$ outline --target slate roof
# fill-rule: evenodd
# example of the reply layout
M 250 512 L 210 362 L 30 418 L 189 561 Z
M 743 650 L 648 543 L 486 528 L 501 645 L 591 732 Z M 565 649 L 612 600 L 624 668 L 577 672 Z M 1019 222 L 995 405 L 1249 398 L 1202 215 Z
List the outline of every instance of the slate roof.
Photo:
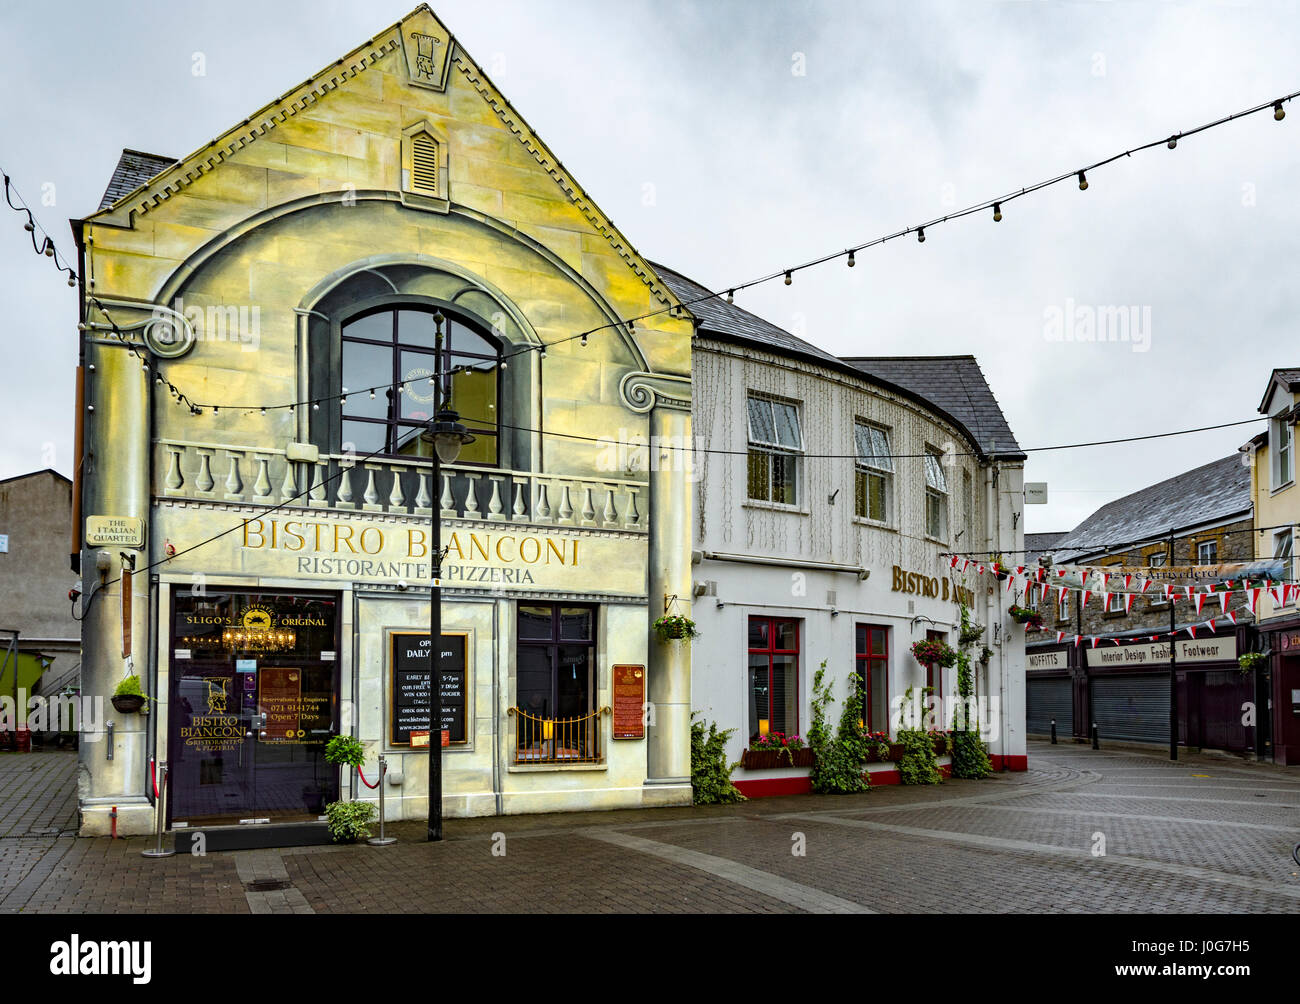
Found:
M 1025 458 L 975 357 L 970 355 L 955 356 L 897 357 L 848 357 L 844 360 L 867 374 L 911 390 L 936 404 L 970 430 L 983 450 L 990 455 L 1023 459 Z
M 1258 410 L 1262 415 L 1267 412 L 1268 399 L 1272 392 L 1275 382 L 1280 383 L 1288 393 L 1293 393 L 1300 388 L 1300 369 L 1294 368 L 1275 368 L 1272 372 L 1267 390 Z
M 148 182 L 168 168 L 177 163 L 175 158 L 156 155 L 124 149 L 99 206 L 100 211 L 107 208 L 132 191 Z
M 1238 452 L 1230 456 L 1176 476 L 1107 504 L 1088 517 L 1055 545 L 1054 557 L 1058 563 L 1085 554 L 1165 536 L 1170 532 L 1236 516 L 1245 516 L 1251 512 L 1250 471 Z
M 1035 565 L 1040 554 L 1052 552 L 1058 543 L 1068 535 L 1069 531 L 1047 533 L 1025 534 L 1025 565 Z
M 965 429 L 983 452 L 1015 460 L 1024 458 L 974 356 L 839 358 L 736 305 L 727 303 L 725 297 L 712 296 L 710 290 L 666 266 L 650 263 L 665 283 L 696 317 L 701 331 L 723 340 L 752 345 L 814 362 L 857 378 L 868 377 L 870 381 L 915 400 Z

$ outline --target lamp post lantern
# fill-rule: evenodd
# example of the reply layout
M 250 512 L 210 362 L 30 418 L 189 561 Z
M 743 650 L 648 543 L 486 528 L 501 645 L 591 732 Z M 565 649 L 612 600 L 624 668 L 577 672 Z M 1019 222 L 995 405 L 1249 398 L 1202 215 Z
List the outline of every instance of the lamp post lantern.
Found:
M 440 841 L 442 837 L 442 718 L 441 578 L 443 551 L 441 540 L 441 467 L 455 463 L 463 446 L 475 440 L 458 421 L 459 417 L 444 397 L 442 371 L 444 315 L 435 311 L 435 365 L 433 406 L 434 416 L 422 437 L 431 445 L 432 472 L 431 499 L 432 521 L 430 615 L 431 660 L 430 667 L 430 701 L 428 841 Z

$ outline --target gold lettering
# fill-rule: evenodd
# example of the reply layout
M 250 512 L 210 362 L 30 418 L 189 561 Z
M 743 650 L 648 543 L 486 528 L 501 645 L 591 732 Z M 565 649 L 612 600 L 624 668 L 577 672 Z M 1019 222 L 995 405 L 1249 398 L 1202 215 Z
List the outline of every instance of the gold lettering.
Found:
M 562 548 L 558 547 L 553 539 L 548 537 L 546 538 L 547 550 L 546 564 L 550 565 L 550 556 L 553 552 L 558 559 L 561 565 L 566 564 L 565 555 Z
M 415 558 L 423 558 L 427 556 L 427 548 L 425 532 L 421 530 L 412 529 L 408 531 L 408 557 Z M 418 546 L 418 553 L 416 549 Z
M 382 550 L 384 542 L 382 530 L 374 527 L 367 527 L 361 532 L 360 539 L 361 549 L 368 554 L 376 554 Z M 376 533 L 378 537 L 378 542 L 376 546 L 373 550 L 366 547 L 367 534 L 372 532 Z
M 300 532 L 290 529 L 295 526 L 302 526 L 298 521 L 290 521 L 285 523 L 284 532 L 286 542 L 285 546 L 287 550 L 296 551 L 302 550 L 305 545 L 305 539 Z M 293 540 L 297 541 L 297 546 L 290 546 L 286 541 Z
M 459 560 L 464 560 L 464 553 L 459 540 L 457 533 L 452 533 L 448 548 L 449 552 L 454 549 Z
M 490 560 L 486 550 L 476 534 L 470 533 L 470 539 L 471 551 L 470 560 L 473 560 L 474 552 L 477 551 L 484 561 Z
M 945 578 L 942 582 L 942 599 L 946 601 L 949 597 L 949 581 Z
M 258 549 L 264 546 L 263 524 L 259 518 L 245 523 L 243 529 L 244 537 L 243 546 Z M 256 535 L 258 539 L 258 543 L 254 544 L 250 544 L 250 535 Z M 251 529 L 256 525 L 256 529 Z
M 315 550 L 320 552 L 321 548 L 321 542 L 320 538 L 322 526 L 320 523 L 312 524 L 314 530 Z M 337 540 L 336 542 L 335 550 L 337 551 Z
M 904 573 L 900 566 L 894 565 L 892 571 L 893 578 L 892 583 L 892 592 L 902 592 L 904 589 Z
M 495 549 L 496 556 L 500 561 L 508 563 L 515 561 L 514 557 L 507 558 L 502 552 L 502 545 L 507 541 L 513 541 L 514 537 L 510 535 L 506 535 L 498 538 Z
M 537 562 L 541 556 L 541 546 L 537 538 L 531 537 L 525 537 L 521 543 L 519 549 L 520 558 L 526 563 L 532 564 Z M 533 545 L 533 555 L 530 559 L 525 553 L 525 549 L 529 543 Z
M 270 549 L 274 550 L 277 546 L 277 520 L 271 520 L 270 523 L 271 534 L 270 545 Z
M 334 528 L 334 540 L 333 553 L 339 553 L 339 546 L 340 542 L 346 544 L 352 554 L 356 554 L 357 552 L 351 541 L 353 531 L 353 527 L 342 524 L 336 524 Z

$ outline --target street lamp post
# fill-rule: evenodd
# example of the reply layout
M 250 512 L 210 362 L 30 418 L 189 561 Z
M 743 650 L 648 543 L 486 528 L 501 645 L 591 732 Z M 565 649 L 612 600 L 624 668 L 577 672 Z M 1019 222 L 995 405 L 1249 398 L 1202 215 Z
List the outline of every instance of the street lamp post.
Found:
M 444 315 L 435 311 L 435 351 L 433 410 L 434 415 L 423 437 L 431 444 L 432 465 L 431 505 L 432 517 L 430 620 L 431 662 L 430 682 L 431 694 L 430 709 L 428 811 L 428 841 L 440 841 L 442 837 L 442 720 L 441 576 L 443 552 L 441 541 L 441 467 L 455 463 L 462 447 L 474 441 L 459 422 L 457 414 L 443 398 L 442 364 Z

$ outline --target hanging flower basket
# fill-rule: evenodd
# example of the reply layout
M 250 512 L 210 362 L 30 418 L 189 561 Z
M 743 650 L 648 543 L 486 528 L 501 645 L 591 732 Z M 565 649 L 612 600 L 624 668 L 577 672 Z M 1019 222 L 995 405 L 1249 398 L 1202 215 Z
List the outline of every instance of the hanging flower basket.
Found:
M 1243 674 L 1252 672 L 1263 667 L 1267 661 L 1267 657 L 1264 653 L 1256 652 L 1248 652 L 1239 656 L 1238 661 L 1240 670 Z
M 937 664 L 944 667 L 950 667 L 956 664 L 958 653 L 948 645 L 945 641 L 937 639 L 929 639 L 922 641 L 914 642 L 911 647 L 912 652 L 917 661 L 923 665 L 930 665 Z
M 653 628 L 657 636 L 664 642 L 687 639 L 698 636 L 699 632 L 694 621 L 684 616 L 665 614 L 654 622 Z
M 1035 629 L 1043 629 L 1043 615 L 1036 611 L 1025 607 L 1013 605 L 1008 611 L 1013 620 L 1019 623 Z

